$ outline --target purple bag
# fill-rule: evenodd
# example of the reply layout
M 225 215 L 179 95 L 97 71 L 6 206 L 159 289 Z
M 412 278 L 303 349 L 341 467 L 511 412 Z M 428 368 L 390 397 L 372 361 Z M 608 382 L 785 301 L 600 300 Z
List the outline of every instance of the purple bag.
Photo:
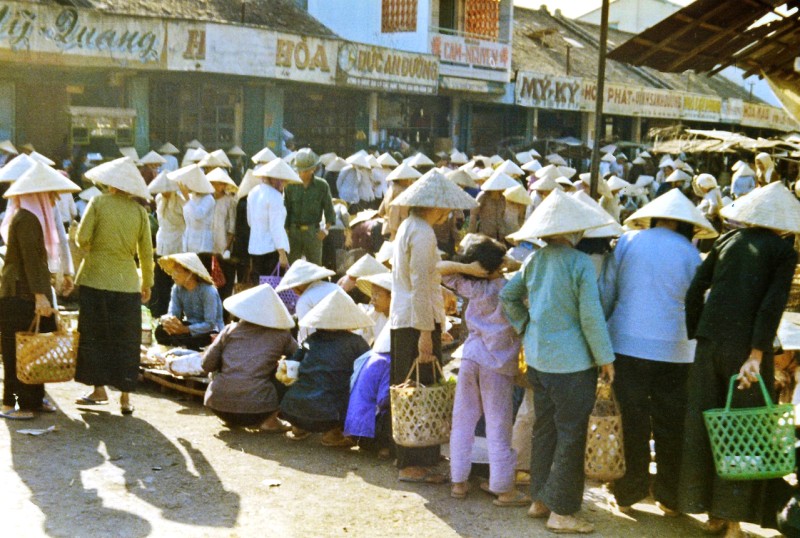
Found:
M 295 315 L 296 305 L 299 297 L 293 290 L 289 289 L 284 291 L 278 292 L 278 296 L 282 301 L 291 315 Z M 272 288 L 277 288 L 283 278 L 280 273 L 280 264 L 277 264 L 272 274 L 266 276 L 262 275 L 259 279 L 259 284 L 269 284 Z

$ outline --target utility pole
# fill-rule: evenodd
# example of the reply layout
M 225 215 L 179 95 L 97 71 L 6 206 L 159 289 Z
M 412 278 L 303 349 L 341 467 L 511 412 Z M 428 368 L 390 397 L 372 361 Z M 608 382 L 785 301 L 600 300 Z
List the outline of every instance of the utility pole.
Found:
M 590 196 L 596 200 L 598 196 L 601 133 L 605 125 L 603 115 L 604 93 L 604 84 L 606 61 L 608 27 L 609 7 L 609 0 L 603 0 L 601 11 L 601 31 L 600 35 L 596 101 L 595 116 L 595 133 L 593 145 L 591 165 L 590 171 L 591 175 L 590 188 Z

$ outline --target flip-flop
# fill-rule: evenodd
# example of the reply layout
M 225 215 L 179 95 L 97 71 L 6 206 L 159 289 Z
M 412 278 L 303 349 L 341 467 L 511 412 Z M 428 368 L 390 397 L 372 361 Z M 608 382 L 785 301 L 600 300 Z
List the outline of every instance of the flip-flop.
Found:
M 41 407 L 37 411 L 45 413 L 54 413 L 57 411 L 57 407 L 51 402 L 46 398 L 42 402 Z
M 0 417 L 12 420 L 31 420 L 34 418 L 34 414 L 30 411 L 21 410 L 15 409 L 3 412 L 0 412 Z
M 468 495 L 471 489 L 469 483 L 464 483 L 462 488 L 457 489 L 458 484 L 454 484 L 451 488 L 450 497 L 456 499 L 465 499 Z
M 289 439 L 293 441 L 301 441 L 307 439 L 312 433 L 308 431 L 300 431 L 296 432 L 293 430 L 285 432 L 285 436 Z
M 401 476 L 397 479 L 402 482 L 414 483 L 437 484 L 443 484 L 447 481 L 447 477 L 441 473 L 437 473 L 431 470 L 427 470 L 422 476 Z
M 84 405 L 106 405 L 110 402 L 108 399 L 102 400 L 96 400 L 91 398 L 87 396 L 82 396 L 76 400 L 76 403 Z
M 267 428 L 259 427 L 258 430 L 263 433 L 272 434 L 285 433 L 291 430 L 291 426 L 287 425 L 280 425 L 276 427 Z
M 499 495 L 498 494 L 490 489 L 490 487 L 489 482 L 485 481 L 482 481 L 479 486 L 481 490 L 491 495 L 495 496 Z
M 522 492 L 516 490 L 514 497 L 509 500 L 503 500 L 499 497 L 492 501 L 495 506 L 502 507 L 521 507 L 528 506 L 532 502 L 530 497 Z
M 578 520 L 575 525 L 567 527 L 555 527 L 548 524 L 546 526 L 547 530 L 556 534 L 589 534 L 594 532 L 594 525 L 586 521 Z

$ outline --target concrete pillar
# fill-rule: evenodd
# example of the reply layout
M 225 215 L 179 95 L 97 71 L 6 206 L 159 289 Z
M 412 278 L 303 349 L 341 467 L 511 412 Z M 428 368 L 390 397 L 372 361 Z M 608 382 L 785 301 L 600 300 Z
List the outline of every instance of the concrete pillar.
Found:
M 263 130 L 264 144 L 272 150 L 277 156 L 281 157 L 284 104 L 284 89 L 276 86 L 266 88 L 265 94 L 263 122 Z
M 642 133 L 641 134 L 642 128 L 642 118 L 639 116 L 634 116 L 632 124 L 632 136 L 631 140 L 637 143 L 641 143 Z
M 525 136 L 526 140 L 535 140 L 538 136 L 538 109 L 534 108 L 523 109 L 526 115 L 526 127 Z
M 0 81 L 0 140 L 8 140 L 15 141 L 15 83 L 8 81 Z
M 370 145 L 378 145 L 379 141 L 378 116 L 378 94 L 375 92 L 371 92 L 368 97 L 369 126 L 368 139 Z
M 595 112 L 581 112 L 581 139 L 590 147 L 592 147 L 594 139 L 595 119 Z
M 128 107 L 136 110 L 136 118 L 134 138 L 134 145 L 139 155 L 143 155 L 150 151 L 149 122 L 149 79 L 145 76 L 136 76 L 127 80 L 127 89 Z

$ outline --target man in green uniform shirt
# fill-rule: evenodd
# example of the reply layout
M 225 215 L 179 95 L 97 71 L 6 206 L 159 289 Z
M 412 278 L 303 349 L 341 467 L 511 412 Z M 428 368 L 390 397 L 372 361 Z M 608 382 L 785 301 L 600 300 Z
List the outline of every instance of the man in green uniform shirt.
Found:
M 287 213 L 286 225 L 290 246 L 289 260 L 291 264 L 305 255 L 306 260 L 320 266 L 322 262 L 322 241 L 326 237 L 328 228 L 336 222 L 329 185 L 326 181 L 313 175 L 319 162 L 318 156 L 309 148 L 301 148 L 295 155 L 295 168 L 302 181 L 302 185 L 286 185 L 284 192 L 284 196 Z M 324 228 L 320 223 L 324 214 Z

